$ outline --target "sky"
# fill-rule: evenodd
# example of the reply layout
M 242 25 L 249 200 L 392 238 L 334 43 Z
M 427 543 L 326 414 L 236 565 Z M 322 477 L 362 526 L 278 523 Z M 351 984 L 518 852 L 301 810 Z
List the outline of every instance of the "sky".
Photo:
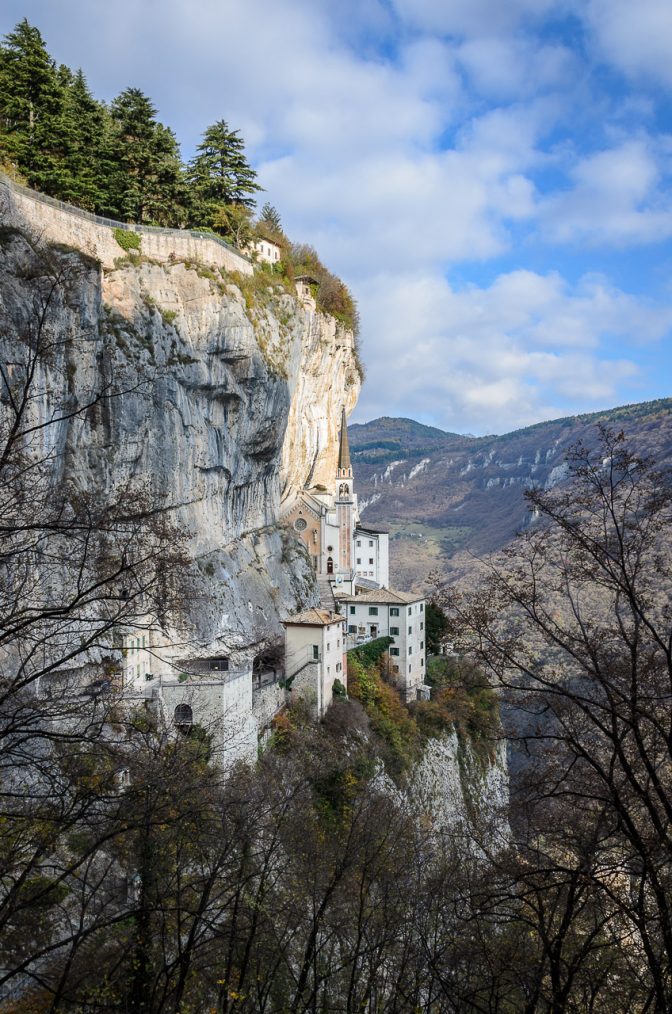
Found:
M 291 240 L 313 244 L 324 262 L 348 283 L 359 305 L 367 378 L 351 421 L 402 415 L 455 432 L 498 433 L 546 419 L 672 395 L 672 1 L 664 0 L 118 0 L 5 0 L 0 8 L 0 32 L 7 32 L 24 16 L 40 29 L 55 60 L 83 69 L 95 96 L 108 101 L 128 85 L 141 88 L 153 99 L 162 121 L 173 127 L 188 159 L 207 125 L 221 118 L 242 132 L 250 159 Z

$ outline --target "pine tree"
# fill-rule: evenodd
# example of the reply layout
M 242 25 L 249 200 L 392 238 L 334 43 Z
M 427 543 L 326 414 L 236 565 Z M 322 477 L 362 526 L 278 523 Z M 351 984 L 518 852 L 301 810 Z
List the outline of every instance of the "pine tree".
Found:
M 263 205 L 258 223 L 275 233 L 282 235 L 283 231 L 280 215 L 276 208 L 267 202 Z
M 60 67 L 59 72 L 62 89 L 62 104 L 60 117 L 56 127 L 59 145 L 58 181 L 58 195 L 61 199 L 92 211 L 97 210 L 103 202 L 105 175 L 103 163 L 103 152 L 107 118 L 105 108 L 93 98 L 81 69 L 74 76 L 66 67 Z
M 40 32 L 24 18 L 5 38 L 0 53 L 0 156 L 24 174 L 29 184 L 48 193 L 58 190 L 58 156 L 54 149 L 54 140 L 57 133 L 56 125 L 61 112 L 62 88 L 54 63 L 48 53 Z
M 113 127 L 109 142 L 112 148 L 108 156 L 116 156 L 116 169 L 112 172 L 109 189 L 107 213 L 124 220 L 136 222 L 151 222 L 163 225 L 175 224 L 180 219 L 180 209 L 185 199 L 182 167 L 177 140 L 172 131 L 156 120 L 156 109 L 149 98 L 136 88 L 128 88 L 113 101 L 110 109 Z
M 223 205 L 239 205 L 249 208 L 255 207 L 254 194 L 263 189 L 256 181 L 256 173 L 245 157 L 244 142 L 238 131 L 230 129 L 226 121 L 220 120 L 206 129 L 196 156 L 190 164 L 190 178 L 199 202 L 199 211 L 207 224 L 211 224 L 217 213 L 217 207 Z

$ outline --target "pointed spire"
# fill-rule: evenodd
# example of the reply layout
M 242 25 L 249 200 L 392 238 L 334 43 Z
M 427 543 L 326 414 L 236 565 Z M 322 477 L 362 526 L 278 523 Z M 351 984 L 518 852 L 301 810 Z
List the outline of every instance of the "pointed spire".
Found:
M 339 473 L 343 470 L 351 470 L 351 465 L 350 452 L 347 431 L 347 426 L 345 409 L 343 406 L 342 413 L 339 452 L 338 465 Z

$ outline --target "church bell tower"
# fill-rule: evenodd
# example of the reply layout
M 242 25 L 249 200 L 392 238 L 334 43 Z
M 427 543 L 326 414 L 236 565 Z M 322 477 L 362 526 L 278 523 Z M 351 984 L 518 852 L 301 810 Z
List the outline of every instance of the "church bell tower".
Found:
M 356 513 L 356 497 L 353 491 L 353 476 L 347 430 L 347 422 L 344 406 L 342 410 L 336 485 L 335 505 L 339 532 L 339 551 L 338 570 L 345 576 L 349 576 L 353 569 L 353 549 L 354 531 L 357 520 Z

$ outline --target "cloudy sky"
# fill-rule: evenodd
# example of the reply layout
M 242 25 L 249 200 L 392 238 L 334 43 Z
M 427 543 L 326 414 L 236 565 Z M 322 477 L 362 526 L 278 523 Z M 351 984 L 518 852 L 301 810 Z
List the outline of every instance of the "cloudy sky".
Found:
M 368 376 L 354 420 L 398 414 L 460 432 L 501 432 L 539 420 L 672 394 L 672 3 L 668 0 L 114 0 L 5 0 L 0 9 L 0 30 L 8 32 L 23 15 L 40 28 L 55 59 L 83 69 L 96 96 L 108 100 L 129 84 L 146 90 L 190 157 L 204 127 L 220 117 L 242 131 L 253 164 L 291 239 L 313 243 L 327 264 L 347 281 L 359 302 Z

